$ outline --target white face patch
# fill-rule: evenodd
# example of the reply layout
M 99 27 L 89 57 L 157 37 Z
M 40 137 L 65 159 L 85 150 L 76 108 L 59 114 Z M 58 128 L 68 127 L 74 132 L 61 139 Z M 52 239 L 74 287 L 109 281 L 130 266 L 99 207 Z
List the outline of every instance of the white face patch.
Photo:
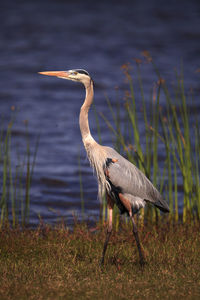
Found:
M 69 77 L 68 79 L 70 80 L 84 83 L 84 81 L 90 79 L 89 73 L 86 71 L 82 69 L 74 69 L 67 71 L 69 73 Z
M 73 70 L 72 70 L 67 71 L 71 74 L 70 75 L 76 76 L 78 73 L 77 71 Z

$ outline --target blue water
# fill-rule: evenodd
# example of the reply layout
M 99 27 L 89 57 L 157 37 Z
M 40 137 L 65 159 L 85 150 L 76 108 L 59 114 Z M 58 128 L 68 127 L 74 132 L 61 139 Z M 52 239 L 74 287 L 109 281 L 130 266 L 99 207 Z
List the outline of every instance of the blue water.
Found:
M 10 119 L 11 107 L 15 106 L 17 112 L 13 135 L 13 162 L 17 165 L 17 152 L 23 157 L 26 146 L 24 120 L 28 120 L 31 146 L 32 150 L 36 142 L 37 134 L 41 135 L 31 192 L 31 200 L 30 221 L 33 225 L 39 223 L 38 215 L 42 216 L 45 222 L 53 223 L 63 216 L 70 223 L 73 218 L 72 214 L 81 215 L 81 208 L 78 159 L 80 155 L 82 173 L 86 215 L 97 219 L 99 214 L 99 201 L 97 197 L 97 190 L 96 181 L 90 168 L 82 145 L 78 122 L 79 109 L 84 99 L 84 88 L 78 84 L 54 78 L 40 76 L 36 72 L 48 70 L 65 70 L 75 68 L 83 68 L 89 71 L 95 82 L 95 98 L 96 110 L 103 113 L 107 118 L 111 119 L 106 103 L 106 94 L 114 104 L 117 97 L 123 103 L 124 92 L 126 85 L 121 65 L 128 62 L 133 62 L 133 58 L 142 58 L 141 52 L 146 50 L 150 52 L 161 72 L 162 76 L 168 80 L 169 84 L 173 84 L 175 78 L 174 69 L 180 70 L 181 61 L 184 67 L 186 91 L 193 87 L 195 95 L 200 91 L 200 73 L 195 72 L 200 66 L 200 6 L 199 1 L 94 1 L 7 1 L 1 5 L 0 14 L 0 68 L 1 72 L 0 87 L 0 93 L 1 113 L 6 121 Z M 146 102 L 150 100 L 150 91 L 156 79 L 149 64 L 143 63 L 141 67 L 143 74 Z M 112 136 L 105 123 L 101 119 L 101 132 L 103 144 L 112 145 Z M 94 113 L 90 112 L 90 126 L 94 137 L 98 140 Z M 197 100 L 194 104 L 194 110 L 200 110 Z M 140 130 L 145 129 L 140 119 Z M 134 66 L 131 74 L 135 75 Z M 141 100 L 138 94 L 137 102 Z

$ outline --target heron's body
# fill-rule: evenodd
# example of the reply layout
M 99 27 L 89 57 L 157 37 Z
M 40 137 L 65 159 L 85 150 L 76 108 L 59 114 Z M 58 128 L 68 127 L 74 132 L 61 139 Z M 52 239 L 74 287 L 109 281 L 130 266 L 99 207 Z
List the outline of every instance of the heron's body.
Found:
M 117 205 L 121 213 L 126 213 L 131 217 L 133 224 L 133 231 L 139 251 L 141 265 L 144 261 L 144 260 L 140 245 L 137 229 L 133 216 L 136 213 L 145 206 L 146 202 L 150 202 L 164 212 L 169 212 L 168 206 L 159 192 L 141 171 L 134 165 L 122 156 L 116 151 L 110 147 L 102 146 L 95 141 L 90 132 L 88 120 L 88 113 L 93 100 L 93 82 L 87 71 L 83 70 L 69 70 L 71 71 L 41 72 L 42 74 L 80 82 L 84 84 L 86 91 L 86 97 L 80 111 L 79 121 L 82 138 L 90 163 L 95 171 L 98 179 L 99 193 L 100 197 L 106 194 L 107 198 L 109 213 L 109 221 L 107 235 L 103 251 L 101 263 L 104 264 L 104 257 L 112 228 L 112 213 L 114 204 Z
M 113 148 L 99 145 L 95 141 L 91 141 L 91 144 L 86 144 L 86 150 L 88 154 L 88 157 L 98 176 L 99 185 L 101 188 L 100 192 L 106 192 L 111 198 L 119 208 L 121 213 L 127 212 L 127 210 L 120 209 L 121 205 L 117 201 L 118 194 L 122 194 L 126 198 L 130 204 L 132 214 L 138 213 L 139 209 L 145 206 L 146 202 L 150 202 L 163 211 L 166 212 L 168 211 L 168 207 L 160 193 L 140 170 L 117 152 Z M 99 164 L 94 164 L 97 160 Z

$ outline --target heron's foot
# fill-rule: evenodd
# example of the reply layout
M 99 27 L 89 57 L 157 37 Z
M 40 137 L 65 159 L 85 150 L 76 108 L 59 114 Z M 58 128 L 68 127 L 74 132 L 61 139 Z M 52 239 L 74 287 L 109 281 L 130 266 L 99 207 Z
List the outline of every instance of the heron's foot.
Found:
M 104 266 L 104 259 L 102 257 L 99 263 L 100 268 L 101 267 Z
M 101 270 L 102 272 L 104 268 L 104 258 L 102 257 L 99 263 L 99 266 Z
M 146 262 L 144 258 L 141 258 L 139 262 L 140 263 L 140 267 L 143 268 L 144 268 L 144 267 L 146 264 Z

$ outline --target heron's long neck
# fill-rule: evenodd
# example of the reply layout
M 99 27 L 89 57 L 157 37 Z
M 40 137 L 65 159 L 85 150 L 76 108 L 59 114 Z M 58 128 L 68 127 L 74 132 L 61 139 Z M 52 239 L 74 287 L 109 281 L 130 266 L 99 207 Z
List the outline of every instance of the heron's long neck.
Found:
M 106 162 L 107 156 L 102 146 L 101 146 L 95 141 L 91 135 L 89 127 L 88 117 L 88 113 L 91 105 L 93 101 L 93 94 L 94 96 L 93 86 L 92 79 L 89 86 L 85 86 L 86 91 L 86 95 L 85 100 L 81 108 L 79 118 L 79 123 L 82 136 L 83 143 L 85 147 L 89 161 L 93 168 L 96 172 L 98 180 L 99 186 L 99 196 L 102 198 L 105 193 L 107 185 L 106 176 L 105 178 L 104 169 L 103 165 L 104 166 Z
M 90 131 L 88 119 L 88 113 L 91 105 L 93 101 L 94 92 L 93 90 L 93 86 L 92 79 L 89 86 L 85 86 L 86 92 L 85 100 L 81 108 L 79 118 L 79 123 L 82 137 L 83 143 L 84 143 L 87 138 L 92 138 Z

